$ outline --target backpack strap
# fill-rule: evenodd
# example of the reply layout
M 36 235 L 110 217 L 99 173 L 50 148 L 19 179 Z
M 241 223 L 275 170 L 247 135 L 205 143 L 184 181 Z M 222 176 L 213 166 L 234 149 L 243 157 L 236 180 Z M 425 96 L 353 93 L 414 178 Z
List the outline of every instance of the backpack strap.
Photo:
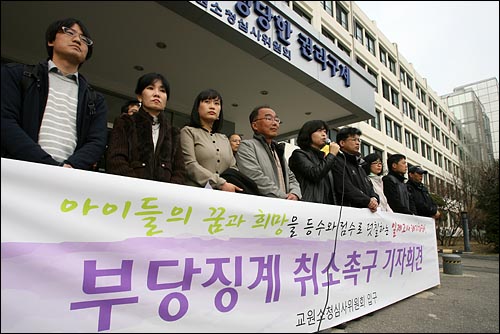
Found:
M 32 83 L 34 79 L 35 80 L 37 84 L 37 88 L 40 88 L 40 86 L 39 69 L 37 65 L 31 65 L 25 64 L 24 67 L 23 74 L 21 82 L 21 90 L 22 98 L 24 98 L 29 87 Z
M 96 93 L 93 87 L 88 84 L 87 87 L 87 102 L 89 113 L 90 116 L 94 116 L 96 113 Z

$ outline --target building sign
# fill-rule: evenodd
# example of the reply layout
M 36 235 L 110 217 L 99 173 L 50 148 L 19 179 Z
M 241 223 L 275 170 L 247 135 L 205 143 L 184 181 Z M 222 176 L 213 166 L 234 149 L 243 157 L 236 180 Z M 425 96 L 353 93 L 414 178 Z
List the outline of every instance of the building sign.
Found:
M 351 83 L 350 76 L 350 68 L 340 60 L 326 48 L 319 43 L 303 29 L 293 23 L 269 3 L 261 1 L 193 1 L 197 5 L 205 10 L 209 14 L 235 29 L 258 44 L 298 67 L 303 68 L 303 63 L 313 62 L 320 71 L 327 71 L 331 78 L 337 77 L 344 81 L 344 87 L 350 87 Z

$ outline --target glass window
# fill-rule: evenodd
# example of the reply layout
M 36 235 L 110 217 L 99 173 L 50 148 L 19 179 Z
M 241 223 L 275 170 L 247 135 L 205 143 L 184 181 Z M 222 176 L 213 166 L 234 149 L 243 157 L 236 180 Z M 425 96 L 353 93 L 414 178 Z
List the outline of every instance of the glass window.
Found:
M 391 72 L 395 75 L 396 75 L 396 65 L 395 60 L 391 57 L 389 57 L 389 68 Z
M 399 108 L 399 94 L 392 86 L 391 88 L 392 104 L 398 108 Z
M 372 55 L 375 56 L 375 39 L 369 35 L 369 34 L 365 32 L 366 42 L 366 44 L 367 48 Z
M 401 125 L 400 125 L 395 122 L 394 123 L 394 139 L 401 143 L 402 143 L 402 129 Z
M 376 110 L 376 115 L 371 121 L 371 123 L 372 127 L 373 127 L 380 131 L 381 129 L 380 119 L 381 117 L 381 112 L 378 110 Z
M 414 150 L 417 154 L 419 152 L 418 141 L 418 137 L 414 135 L 412 135 L 412 146 L 413 152 Z
M 409 76 L 407 74 L 407 86 L 409 89 L 409 90 L 413 92 L 413 79 Z
M 363 35 L 363 29 L 361 25 L 357 22 L 355 22 L 355 38 L 362 44 L 364 44 Z
M 378 94 L 378 76 L 376 72 L 369 67 L 367 65 L 367 70 L 369 74 L 373 76 L 375 79 L 375 83 L 376 85 L 375 90 Z
M 387 68 L 387 54 L 385 50 L 380 47 L 380 59 L 381 63 L 383 63 Z
M 361 156 L 363 157 L 369 154 L 370 154 L 370 145 L 364 142 L 362 142 L 361 145 Z
M 338 23 L 348 31 L 349 31 L 348 20 L 348 14 L 347 10 L 343 8 L 341 4 L 337 1 L 336 2 L 336 19 Z
M 303 18 L 310 24 L 311 24 L 311 17 L 301 8 L 297 5 L 296 6 L 296 2 L 293 2 L 293 11 L 297 13 L 297 14 Z
M 388 83 L 383 79 L 382 79 L 383 97 L 388 101 L 390 101 L 390 87 Z
M 386 135 L 392 138 L 392 120 L 386 116 L 385 119 Z
M 328 14 L 333 17 L 333 1 L 321 1 L 321 3 L 323 7 Z
M 324 36 L 331 41 L 335 46 L 336 42 L 336 38 L 328 31 L 322 27 L 322 35 Z
M 407 131 L 405 131 L 405 144 L 407 148 L 411 148 L 411 137 L 409 132 Z
M 344 51 L 348 56 L 350 56 L 350 52 L 351 52 L 348 48 L 339 41 L 337 39 L 337 46 L 338 46 L 340 50 Z

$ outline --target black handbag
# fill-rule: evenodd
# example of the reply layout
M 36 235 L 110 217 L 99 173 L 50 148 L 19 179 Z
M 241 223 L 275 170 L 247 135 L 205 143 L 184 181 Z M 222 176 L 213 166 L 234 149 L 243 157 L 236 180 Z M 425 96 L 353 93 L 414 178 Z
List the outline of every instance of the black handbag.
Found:
M 243 193 L 248 194 L 256 195 L 260 195 L 257 184 L 251 179 L 247 176 L 237 170 L 232 168 L 229 168 L 219 175 L 227 181 L 243 189 Z

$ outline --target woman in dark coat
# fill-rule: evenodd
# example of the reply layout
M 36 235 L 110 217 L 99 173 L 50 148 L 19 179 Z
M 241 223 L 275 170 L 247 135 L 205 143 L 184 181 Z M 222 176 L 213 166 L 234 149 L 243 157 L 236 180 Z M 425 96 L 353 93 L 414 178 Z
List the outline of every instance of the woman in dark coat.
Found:
M 109 173 L 170 183 L 185 184 L 185 165 L 180 142 L 180 130 L 171 126 L 164 112 L 170 93 L 169 83 L 164 76 L 158 73 L 150 73 L 141 76 L 138 80 L 135 92 L 138 100 L 141 104 L 140 110 L 132 115 L 124 115 L 117 119 L 111 133 L 107 155 L 107 169 Z
M 336 161 L 336 156 L 339 150 L 339 144 L 332 142 L 327 144 L 328 138 L 327 136 L 328 126 L 323 120 L 312 120 L 305 123 L 300 130 L 298 136 L 297 143 L 300 148 L 293 151 L 289 159 L 289 167 L 295 175 L 300 184 L 302 195 L 302 200 L 312 202 L 327 204 L 336 204 L 334 192 L 334 185 L 332 169 Z M 322 149 L 326 144 L 328 149 L 324 151 Z

